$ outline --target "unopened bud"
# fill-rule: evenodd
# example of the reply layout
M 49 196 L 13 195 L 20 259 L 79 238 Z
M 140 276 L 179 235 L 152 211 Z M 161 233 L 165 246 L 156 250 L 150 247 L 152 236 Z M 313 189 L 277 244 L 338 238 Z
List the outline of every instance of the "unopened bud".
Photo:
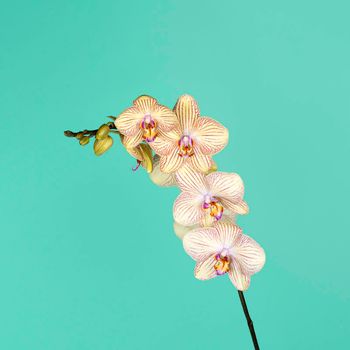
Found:
M 101 140 L 107 137 L 110 131 L 110 129 L 108 125 L 104 124 L 102 125 L 101 125 L 96 134 L 96 138 L 97 140 Z
M 87 136 L 83 136 L 80 140 L 79 142 L 81 146 L 84 146 L 88 144 L 90 140 L 91 139 Z
M 97 139 L 95 140 L 94 145 L 94 151 L 96 156 L 99 156 L 106 152 L 113 144 L 113 140 L 112 137 L 108 136 L 104 138 L 99 140 Z
M 78 134 L 77 132 L 76 138 L 79 140 L 83 138 L 84 137 L 84 133 L 83 132 L 79 132 Z

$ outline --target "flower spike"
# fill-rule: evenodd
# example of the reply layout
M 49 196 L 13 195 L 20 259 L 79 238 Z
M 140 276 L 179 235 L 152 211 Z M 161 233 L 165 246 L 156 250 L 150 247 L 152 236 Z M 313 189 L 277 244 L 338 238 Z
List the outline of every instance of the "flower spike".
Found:
M 227 275 L 237 290 L 248 324 L 255 350 L 260 350 L 252 321 L 250 317 L 243 293 L 250 285 L 252 275 L 260 271 L 265 263 L 265 252 L 257 242 L 243 233 L 236 223 L 237 214 L 248 214 L 249 208 L 244 199 L 244 183 L 238 174 L 219 171 L 212 157 L 223 149 L 228 141 L 229 134 L 227 129 L 212 118 L 201 116 L 199 107 L 195 99 L 189 95 L 183 95 L 178 98 L 173 110 L 158 103 L 156 99 L 146 94 L 135 99 L 132 105 L 116 117 L 108 117 L 114 121 L 102 125 L 97 129 L 74 132 L 67 130 L 65 136 L 77 139 L 82 146 L 87 145 L 91 138 L 95 138 L 93 151 L 99 156 L 106 152 L 113 144 L 112 134 L 118 134 L 125 149 L 136 160 L 137 164 L 133 171 L 142 166 L 155 184 L 165 187 L 177 186 L 181 192 L 176 199 L 173 206 L 174 232 L 182 241 L 185 252 L 196 261 L 194 273 L 197 279 L 206 280 L 221 276 Z

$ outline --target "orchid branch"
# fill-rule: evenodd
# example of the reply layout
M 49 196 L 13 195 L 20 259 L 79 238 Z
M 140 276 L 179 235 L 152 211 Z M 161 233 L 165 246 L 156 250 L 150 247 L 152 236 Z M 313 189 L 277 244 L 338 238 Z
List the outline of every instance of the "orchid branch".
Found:
M 190 94 L 181 96 L 172 109 L 158 103 L 156 99 L 147 95 L 142 95 L 133 101 L 132 105 L 116 117 L 109 117 L 113 121 L 101 125 L 98 129 L 74 132 L 69 130 L 63 132 L 65 136 L 77 139 L 82 147 L 88 144 L 91 138 L 95 138 L 94 145 L 94 152 L 98 156 L 110 149 L 113 144 L 111 133 L 119 134 L 122 144 L 128 153 L 138 161 L 134 171 L 141 165 L 150 175 L 152 181 L 161 186 L 178 186 L 181 192 L 175 201 L 173 209 L 174 227 L 176 233 L 183 241 L 183 246 L 187 254 L 196 260 L 195 277 L 201 280 L 207 280 L 219 276 L 227 275 L 238 292 L 240 300 L 249 329 L 255 350 L 260 350 L 252 320 L 250 316 L 243 292 L 248 289 L 252 275 L 260 271 L 265 263 L 265 253 L 262 247 L 252 238 L 244 234 L 242 230 L 236 223 L 235 218 L 237 214 L 248 214 L 249 208 L 244 199 L 244 183 L 238 174 L 219 171 L 211 158 L 226 146 L 229 134 L 227 129 L 213 118 L 201 116 L 197 102 Z
M 121 135 L 115 126 L 114 122 L 108 122 L 107 124 L 103 124 L 97 129 L 93 130 L 89 130 L 85 129 L 81 131 L 75 132 L 68 130 L 64 131 L 64 135 L 67 137 L 76 138 L 79 142 L 82 147 L 88 144 L 91 138 L 95 137 L 96 139 L 94 143 L 94 151 L 97 156 L 101 155 L 107 151 L 113 144 L 113 140 L 109 134 L 114 133 Z M 110 116 L 109 119 L 115 120 L 115 117 Z
M 85 130 L 75 132 L 68 130 L 64 131 L 64 135 L 67 137 L 72 137 L 76 138 L 80 136 L 86 136 L 90 138 L 96 135 L 96 134 L 99 129 L 91 130 L 83 129 Z M 115 131 L 119 134 L 116 127 L 115 127 L 114 123 L 110 122 L 109 123 L 105 125 L 108 125 L 109 129 Z M 111 118 L 115 119 L 115 117 L 110 117 L 112 116 L 108 117 Z
M 238 290 L 239 297 L 247 322 L 250 332 L 254 347 L 255 350 L 259 350 L 260 349 L 258 343 L 252 319 L 251 318 L 248 309 L 245 299 L 244 294 L 242 291 Z

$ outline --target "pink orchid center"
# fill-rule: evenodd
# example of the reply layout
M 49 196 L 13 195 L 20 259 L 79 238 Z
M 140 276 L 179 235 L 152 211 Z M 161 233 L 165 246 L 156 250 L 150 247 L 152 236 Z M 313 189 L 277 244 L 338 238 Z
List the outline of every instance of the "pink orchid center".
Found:
M 143 118 L 140 125 L 141 129 L 143 129 L 143 139 L 147 142 L 153 142 L 157 136 L 157 125 L 156 121 L 152 118 L 151 114 L 145 114 Z
M 221 253 L 215 256 L 215 260 L 216 260 L 214 267 L 215 270 L 217 275 L 223 275 L 227 273 L 230 269 L 230 264 L 231 260 L 229 256 L 224 253 L 225 254 Z
M 178 142 L 179 153 L 179 156 L 187 158 L 188 157 L 190 157 L 194 155 L 194 142 L 192 138 L 188 135 L 183 135 Z
M 203 207 L 203 209 L 209 210 L 210 216 L 214 217 L 217 221 L 221 219 L 223 214 L 224 209 L 222 205 L 219 201 L 219 200 L 214 197 L 209 196 L 207 195 L 204 200 Z

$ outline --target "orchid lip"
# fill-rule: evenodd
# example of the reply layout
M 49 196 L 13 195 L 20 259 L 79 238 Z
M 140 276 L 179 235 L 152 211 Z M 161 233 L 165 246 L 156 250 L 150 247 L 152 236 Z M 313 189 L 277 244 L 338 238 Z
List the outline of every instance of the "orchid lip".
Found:
M 179 153 L 178 153 L 180 157 L 188 158 L 194 155 L 194 142 L 192 138 L 188 135 L 186 134 L 182 136 L 178 142 Z
M 206 196 L 204 201 L 202 205 L 202 208 L 206 210 L 210 210 L 210 216 L 214 217 L 216 221 L 218 221 L 222 218 L 224 209 L 223 207 L 217 198 L 213 197 Z
M 157 122 L 152 118 L 151 114 L 145 114 L 140 124 L 140 128 L 143 129 L 143 136 L 142 134 L 143 139 L 147 142 L 153 142 L 157 136 Z
M 231 260 L 229 256 L 228 255 L 218 254 L 215 257 L 216 262 L 214 266 L 214 268 L 216 272 L 217 275 L 223 275 L 227 273 L 230 269 L 230 264 Z

